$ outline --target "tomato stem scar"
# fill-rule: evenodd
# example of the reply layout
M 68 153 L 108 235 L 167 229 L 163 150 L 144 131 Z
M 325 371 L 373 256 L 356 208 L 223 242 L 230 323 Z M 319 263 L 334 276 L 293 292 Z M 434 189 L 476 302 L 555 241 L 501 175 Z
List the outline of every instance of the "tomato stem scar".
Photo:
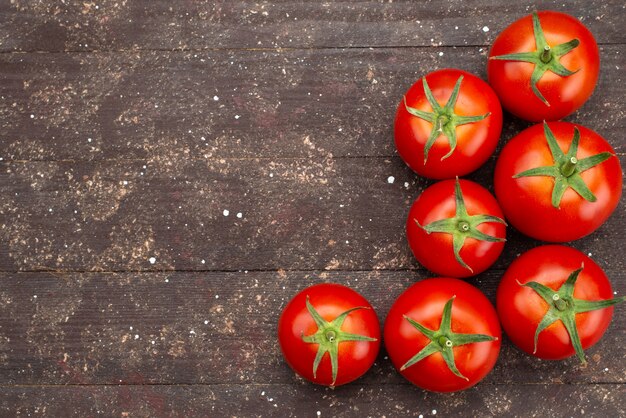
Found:
M 453 239 L 453 249 L 455 258 L 460 265 L 473 273 L 472 269 L 461 257 L 460 252 L 467 238 L 472 238 L 480 241 L 495 242 L 503 242 L 505 239 L 486 234 L 477 229 L 480 224 L 487 223 L 500 223 L 506 225 L 504 220 L 496 216 L 483 214 L 481 215 L 469 215 L 466 208 L 458 176 L 455 185 L 455 198 L 456 208 L 454 217 L 434 221 L 423 226 L 415 219 L 416 224 L 428 234 L 435 232 L 451 234 Z
M 570 337 L 571 344 L 582 364 L 586 363 L 585 357 L 578 331 L 576 321 L 576 314 L 606 308 L 624 301 L 624 297 L 602 300 L 592 300 L 578 299 L 574 297 L 574 292 L 575 284 L 584 268 L 582 267 L 571 273 L 565 282 L 556 291 L 538 282 L 532 281 L 520 285 L 531 289 L 543 299 L 548 304 L 549 308 L 536 328 L 534 339 L 534 353 L 537 353 L 538 340 L 540 333 L 555 322 L 560 321 L 566 329 Z
M 456 150 L 457 142 L 456 127 L 462 125 L 477 122 L 489 117 L 490 113 L 474 116 L 463 116 L 456 114 L 454 109 L 457 101 L 463 78 L 462 74 L 457 80 L 453 89 L 445 105 L 441 106 L 435 98 L 431 90 L 425 77 L 422 78 L 422 83 L 425 96 L 432 109 L 430 112 L 408 106 L 405 95 L 404 100 L 404 104 L 406 111 L 415 116 L 432 124 L 431 132 L 424 146 L 424 165 L 428 160 L 428 156 L 431 148 L 439 136 L 443 135 L 447 138 L 450 150 L 441 160 L 448 158 Z
M 551 47 L 549 45 L 545 45 L 544 48 L 543 52 L 541 53 L 540 58 L 543 63 L 548 63 L 551 59 L 552 61 L 553 56 L 551 51 Z
M 440 352 L 446 364 L 453 374 L 468 381 L 469 379 L 460 373 L 455 363 L 453 347 L 467 344 L 491 341 L 496 341 L 497 337 L 481 334 L 465 334 L 453 332 L 451 328 L 452 320 L 452 305 L 456 296 L 454 296 L 444 304 L 439 330 L 432 330 L 405 315 L 403 316 L 413 327 L 431 341 L 403 365 L 399 368 L 402 371 L 436 352 Z
M 530 86 L 536 97 L 547 106 L 551 106 L 536 85 L 548 70 L 562 77 L 567 77 L 576 73 L 579 69 L 572 71 L 568 69 L 560 63 L 560 58 L 573 50 L 580 44 L 579 40 L 575 38 L 567 42 L 551 47 L 547 42 L 537 12 L 533 12 L 532 19 L 536 50 L 527 52 L 519 52 L 489 57 L 490 59 L 499 60 L 525 62 L 534 64 L 534 69 L 531 75 Z
M 610 158 L 614 155 L 609 152 L 604 152 L 581 159 L 577 158 L 580 135 L 578 128 L 574 128 L 574 134 L 568 150 L 565 154 L 561 149 L 555 137 L 548 124 L 544 121 L 544 133 L 553 161 L 552 165 L 531 168 L 522 172 L 515 174 L 512 178 L 517 178 L 537 176 L 549 176 L 554 178 L 554 185 L 552 190 L 551 201 L 553 207 L 558 209 L 562 198 L 568 188 L 572 188 L 577 193 L 584 199 L 590 202 L 594 202 L 598 199 L 589 188 L 583 179 L 580 174 L 602 163 Z
M 314 378 L 317 378 L 317 371 L 324 355 L 328 352 L 331 361 L 332 379 L 331 387 L 334 387 L 337 378 L 338 370 L 339 343 L 347 341 L 377 341 L 376 338 L 341 331 L 341 327 L 349 314 L 357 310 L 370 308 L 361 306 L 352 308 L 345 311 L 329 322 L 324 319 L 317 311 L 310 302 L 308 295 L 306 301 L 306 307 L 318 327 L 318 331 L 311 335 L 302 335 L 302 339 L 305 343 L 318 344 L 318 350 L 313 365 L 313 372 Z

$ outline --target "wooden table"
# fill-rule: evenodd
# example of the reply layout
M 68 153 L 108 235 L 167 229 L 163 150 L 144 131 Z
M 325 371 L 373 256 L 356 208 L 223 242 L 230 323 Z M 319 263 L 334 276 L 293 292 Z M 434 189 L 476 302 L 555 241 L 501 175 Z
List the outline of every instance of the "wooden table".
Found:
M 404 236 L 404 224 L 410 203 L 430 182 L 411 173 L 394 151 L 392 126 L 395 108 L 405 89 L 423 74 L 442 67 L 458 67 L 485 77 L 488 47 L 504 26 L 533 10 L 535 3 L 498 1 L 286 2 L 133 0 L 65 1 L 4 0 L 0 2 L 0 407 L 1 416 L 323 416 L 587 416 L 614 417 L 626 415 L 625 305 L 616 308 L 614 321 L 602 342 L 588 351 L 589 364 L 583 368 L 576 359 L 557 362 L 538 361 L 505 342 L 497 366 L 481 385 L 464 392 L 448 395 L 428 393 L 409 384 L 393 368 L 383 351 L 371 371 L 354 383 L 331 391 L 298 379 L 282 359 L 276 339 L 276 323 L 282 307 L 298 291 L 311 284 L 328 281 L 350 285 L 370 299 L 382 321 L 395 298 L 412 283 L 430 275 L 412 257 Z M 611 142 L 625 165 L 625 14 L 623 1 L 539 2 L 535 7 L 563 10 L 583 20 L 600 43 L 602 66 L 596 93 L 581 110 L 567 119 L 595 129 Z M 624 253 L 625 199 L 607 223 L 590 236 L 570 244 L 589 254 L 607 271 L 618 294 L 626 291 Z M 510 229 L 506 251 L 491 270 L 470 280 L 492 299 L 502 272 L 518 254 L 539 244 Z M 468 178 L 490 187 L 495 158 Z M 502 143 L 529 125 L 507 115 Z

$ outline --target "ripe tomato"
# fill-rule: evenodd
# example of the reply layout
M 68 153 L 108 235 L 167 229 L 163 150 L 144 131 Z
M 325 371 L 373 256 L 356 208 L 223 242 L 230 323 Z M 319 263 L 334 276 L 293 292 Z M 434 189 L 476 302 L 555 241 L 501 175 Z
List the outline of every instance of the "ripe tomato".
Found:
M 451 392 L 465 389 L 475 385 L 489 373 L 495 364 L 499 354 L 501 331 L 496 312 L 487 298 L 475 287 L 459 279 L 447 278 L 433 278 L 418 282 L 402 293 L 392 306 L 385 322 L 384 331 L 385 346 L 392 362 L 402 375 L 417 386 L 428 390 L 440 392 Z
M 478 184 L 468 180 L 456 180 L 443 180 L 427 188 L 416 200 L 411 207 L 406 225 L 407 237 L 411 248 L 416 258 L 423 266 L 439 275 L 458 277 L 468 277 L 482 272 L 494 263 L 503 250 L 506 233 L 506 228 L 502 212 L 495 198 L 484 188 Z
M 596 230 L 611 214 L 619 203 L 622 187 L 622 173 L 619 161 L 610 145 L 598 134 L 582 126 L 564 122 L 553 122 L 533 126 L 523 131 L 507 143 L 500 154 L 495 171 L 495 193 L 508 221 L 523 233 L 537 239 L 554 242 L 563 242 L 578 239 Z
M 437 179 L 452 178 L 470 173 L 483 164 L 495 150 L 502 128 L 502 110 L 496 95 L 486 82 L 467 72 L 455 69 L 443 69 L 428 74 L 410 88 L 399 105 L 396 116 L 394 133 L 396 146 L 399 154 L 409 167 L 419 174 L 428 177 Z
M 278 329 L 279 342 L 285 360 L 299 375 L 315 383 L 330 386 L 337 386 L 353 381 L 365 373 L 374 363 L 380 347 L 380 326 L 376 314 L 367 300 L 354 290 L 338 284 L 319 284 L 307 288 L 296 295 L 285 307 L 279 320 Z
M 558 120 L 570 114 L 582 106 L 592 94 L 597 82 L 599 70 L 599 51 L 593 35 L 579 20 L 567 14 L 549 11 L 542 11 L 519 19 L 506 28 L 496 39 L 489 53 L 488 69 L 488 80 L 500 99 L 504 108 L 520 118 L 531 121 Z
M 572 248 L 558 245 L 548 245 L 535 248 L 523 254 L 513 262 L 505 273 L 497 291 L 497 309 L 503 328 L 513 343 L 525 352 L 544 359 L 562 359 L 576 354 L 582 362 L 585 362 L 583 350 L 597 343 L 605 332 L 612 318 L 613 304 L 623 301 L 624 297 L 612 299 L 613 294 L 609 280 L 600 267 L 591 259 L 579 251 Z

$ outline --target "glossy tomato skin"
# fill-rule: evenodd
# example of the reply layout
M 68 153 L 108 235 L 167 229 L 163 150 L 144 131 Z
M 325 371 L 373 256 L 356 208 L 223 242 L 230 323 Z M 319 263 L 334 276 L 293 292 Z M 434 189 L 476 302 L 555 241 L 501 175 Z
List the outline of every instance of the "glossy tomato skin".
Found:
M 531 168 L 554 164 L 541 123 L 523 131 L 507 143 L 500 154 L 496 166 L 494 183 L 496 196 L 509 223 L 521 232 L 536 239 L 552 242 L 563 242 L 575 240 L 592 233 L 605 222 L 618 205 L 622 188 L 622 172 L 619 159 L 613 156 L 604 162 L 581 173 L 582 178 L 597 198 L 596 202 L 587 201 L 570 188 L 565 192 L 560 204 L 560 209 L 552 206 L 551 198 L 554 181 L 553 177 L 541 176 L 524 177 L 515 179 L 514 175 Z M 547 123 L 563 152 L 567 151 L 574 135 L 574 129 L 578 128 L 581 135 L 577 155 L 579 160 L 605 151 L 615 154 L 614 149 L 599 135 L 586 127 L 566 122 L 551 122 Z
M 354 307 L 368 307 L 351 312 L 346 318 L 341 329 L 343 331 L 375 338 L 377 341 L 344 341 L 339 344 L 338 367 L 337 379 L 334 386 L 346 384 L 363 375 L 374 363 L 380 348 L 380 326 L 376 313 L 365 298 L 351 288 L 337 284 L 324 283 L 311 286 L 298 293 L 285 307 L 279 319 L 278 328 L 279 343 L 285 360 L 296 373 L 314 383 L 329 386 L 333 383 L 330 358 L 328 352 L 324 356 L 317 371 L 317 379 L 313 375 L 313 366 L 319 345 L 302 342 L 302 335 L 313 335 L 318 328 L 306 305 L 306 299 L 308 295 L 311 304 L 324 319 L 330 322 L 342 313 Z
M 535 281 L 556 290 L 565 282 L 570 274 L 584 264 L 584 268 L 579 275 L 574 288 L 574 298 L 592 300 L 610 299 L 614 297 L 610 282 L 601 268 L 590 258 L 576 249 L 559 245 L 545 245 L 533 249 L 523 254 L 512 263 L 503 276 L 497 291 L 496 301 L 498 314 L 503 328 L 508 336 L 515 345 L 527 353 L 543 359 L 557 360 L 573 356 L 575 352 L 568 333 L 561 321 L 557 321 L 541 332 L 538 338 L 537 352 L 533 354 L 535 332 L 539 323 L 549 308 L 544 300 L 532 289 L 520 285 L 528 282 Z M 599 341 L 611 322 L 613 307 L 576 314 L 576 324 L 583 349 L 593 346 Z
M 455 180 L 445 180 L 436 183 L 429 187 L 416 199 L 411 208 L 406 223 L 407 238 L 412 251 L 418 262 L 431 271 L 439 275 L 455 277 L 467 277 L 481 273 L 491 266 L 500 255 L 504 247 L 504 242 L 491 242 L 481 241 L 471 238 L 467 238 L 460 252 L 460 257 L 474 270 L 471 271 L 459 264 L 454 255 L 452 237 L 449 233 L 427 233 L 415 223 L 416 219 L 422 226 L 437 220 L 453 217 L 455 213 Z M 496 200 L 487 189 L 474 182 L 461 179 L 460 184 L 468 214 L 473 215 L 485 214 L 496 216 L 504 220 L 504 216 Z M 484 223 L 478 226 L 478 230 L 486 234 L 500 238 L 506 238 L 506 225 L 498 223 Z
M 432 124 L 410 114 L 406 109 L 402 99 L 399 104 L 396 115 L 394 128 L 395 144 L 400 156 L 410 168 L 420 175 L 435 179 L 444 179 L 467 174 L 475 170 L 483 164 L 495 150 L 502 128 L 502 109 L 495 93 L 487 83 L 470 73 L 456 69 L 443 69 L 428 74 L 425 76 L 434 97 L 441 106 L 445 105 L 459 77 L 464 76 L 455 108 L 455 113 L 464 116 L 482 115 L 491 112 L 490 116 L 480 121 L 458 126 L 456 130 L 458 141 L 456 149 L 452 155 L 442 161 L 441 158 L 450 151 L 448 140 L 442 135 L 437 139 L 430 150 L 427 162 L 424 165 L 424 147 L 431 132 Z M 422 80 L 420 78 L 405 94 L 407 106 L 430 112 L 432 109 L 425 96 Z
M 551 47 L 575 39 L 581 42 L 576 48 L 561 57 L 559 62 L 567 69 L 578 72 L 570 76 L 564 77 L 549 71 L 544 74 L 537 84 L 539 90 L 551 106 L 544 104 L 532 91 L 530 82 L 534 64 L 526 62 L 507 61 L 490 59 L 487 64 L 488 80 L 500 99 L 503 107 L 513 114 L 528 121 L 557 120 L 565 117 L 581 107 L 592 94 L 597 82 L 599 71 L 599 50 L 593 35 L 578 19 L 563 13 L 551 11 L 540 11 L 538 15 L 547 42 Z M 490 50 L 489 57 L 523 52 L 536 51 L 536 46 L 533 28 L 532 15 L 528 15 L 514 22 L 498 35 Z
M 497 337 L 497 340 L 470 344 L 454 347 L 455 363 L 461 374 L 470 380 L 466 380 L 453 374 L 447 366 L 440 353 L 435 353 L 400 372 L 406 378 L 414 384 L 424 389 L 439 392 L 451 392 L 466 389 L 475 385 L 491 371 L 498 358 L 501 342 L 501 331 L 496 311 L 486 297 L 475 287 L 461 280 L 452 278 L 432 278 L 418 282 L 407 289 L 393 304 L 384 325 L 384 335 L 385 347 L 394 366 L 398 369 L 430 342 L 403 317 L 406 315 L 430 329 L 438 329 L 445 303 L 456 295 L 452 307 L 452 331 L 458 333 L 481 334 Z

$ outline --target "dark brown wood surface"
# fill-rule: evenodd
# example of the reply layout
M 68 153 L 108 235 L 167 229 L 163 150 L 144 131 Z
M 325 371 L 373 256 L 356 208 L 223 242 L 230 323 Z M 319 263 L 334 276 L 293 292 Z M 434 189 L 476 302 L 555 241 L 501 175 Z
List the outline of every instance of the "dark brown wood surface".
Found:
M 513 20 L 534 10 L 563 10 L 579 18 L 590 28 L 601 43 L 625 43 L 626 37 L 623 29 L 623 1 L 606 0 L 590 6 L 588 1 L 576 0 L 565 2 L 545 1 L 529 2 L 525 1 L 513 2 L 481 0 L 459 1 L 429 1 L 395 0 L 302 2 L 283 0 L 264 2 L 245 0 L 124 0 L 87 1 L 83 0 L 45 1 L 34 0 L 8 0 L 1 3 L 0 10 L 6 23 L 0 30 L 3 51 L 43 51 L 144 50 L 188 50 L 238 48 L 317 48 L 434 46 L 487 45 Z
M 499 363 L 485 381 L 468 391 L 449 395 L 430 394 L 409 384 L 393 369 L 383 350 L 373 368 L 360 380 L 334 390 L 316 387 L 295 376 L 281 358 L 274 330 L 282 307 L 297 291 L 317 282 L 336 282 L 352 286 L 368 298 L 383 321 L 394 299 L 413 282 L 431 276 L 412 258 L 403 231 L 409 205 L 430 182 L 411 173 L 394 151 L 392 122 L 400 96 L 419 76 L 442 67 L 459 67 L 484 77 L 488 45 L 507 24 L 536 8 L 563 10 L 583 20 L 600 42 L 602 65 L 596 93 L 580 110 L 566 119 L 594 129 L 612 143 L 622 164 L 626 164 L 624 102 L 625 35 L 623 2 L 509 2 L 502 1 L 284 2 L 134 0 L 88 1 L 0 0 L 0 411 L 0 416 L 247 416 L 626 416 L 625 306 L 616 306 L 614 320 L 603 341 L 588 351 L 589 363 L 539 361 L 519 351 L 505 339 Z M 596 233 L 569 245 L 588 253 L 606 270 L 618 295 L 626 292 L 624 255 L 625 197 L 614 214 Z M 470 280 L 493 300 L 500 276 L 516 255 L 539 244 L 509 228 L 505 252 L 492 269 Z M 490 188 L 496 156 L 469 177 Z M 529 125 L 507 114 L 501 144 Z

